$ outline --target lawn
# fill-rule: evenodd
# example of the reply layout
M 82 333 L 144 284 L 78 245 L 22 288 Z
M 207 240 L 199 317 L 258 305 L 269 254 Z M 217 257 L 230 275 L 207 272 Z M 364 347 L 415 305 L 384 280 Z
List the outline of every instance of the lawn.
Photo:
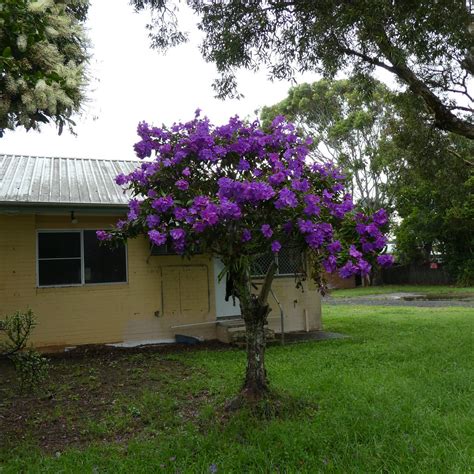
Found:
M 273 388 L 285 394 L 289 407 L 274 414 L 261 410 L 258 416 L 245 411 L 229 415 L 222 410 L 223 402 L 237 391 L 244 367 L 244 352 L 236 349 L 201 350 L 184 353 L 161 352 L 89 354 L 53 361 L 52 375 L 45 389 L 36 397 L 15 397 L 11 373 L 7 368 L 0 391 L 0 473 L 35 472 L 144 472 L 359 472 L 467 473 L 473 471 L 474 416 L 472 403 L 474 310 L 466 308 L 443 308 L 332 306 L 324 308 L 326 329 L 347 334 L 350 338 L 270 347 L 266 361 Z
M 423 285 L 381 285 L 383 286 L 365 287 L 359 287 L 351 289 L 345 289 L 333 290 L 330 292 L 330 296 L 336 298 L 351 297 L 363 297 L 371 295 L 377 295 L 402 292 L 413 293 L 424 295 L 450 295 L 474 295 L 474 287 L 465 287 L 443 286 L 441 285 L 437 286 L 433 285 L 429 286 Z

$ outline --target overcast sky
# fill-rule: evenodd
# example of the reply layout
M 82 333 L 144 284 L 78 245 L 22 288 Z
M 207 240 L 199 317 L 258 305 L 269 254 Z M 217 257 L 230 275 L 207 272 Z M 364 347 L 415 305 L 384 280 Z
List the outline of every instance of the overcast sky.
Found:
M 198 50 L 199 32 L 191 30 L 193 23 L 191 15 L 186 15 L 186 27 L 193 33 L 191 42 L 173 49 L 165 56 L 150 49 L 145 26 L 149 17 L 147 13 L 136 14 L 126 0 L 92 0 L 87 26 L 92 46 L 92 59 L 89 71 L 93 78 L 88 93 L 88 102 L 81 117 L 77 117 L 76 137 L 65 131 L 62 136 L 58 136 L 54 126 L 44 126 L 41 132 L 8 131 L 0 141 L 0 153 L 53 156 L 102 158 L 133 158 L 133 145 L 137 140 L 135 129 L 139 121 L 145 120 L 159 125 L 192 118 L 198 106 L 215 123 L 222 123 L 235 114 L 254 117 L 254 111 L 265 105 L 271 105 L 284 98 L 291 84 L 287 82 L 270 82 L 264 70 L 256 74 L 244 70 L 239 76 L 239 91 L 244 94 L 245 99 L 222 101 L 214 98 L 211 85 L 216 75 L 214 66 L 203 61 Z M 319 79 L 315 74 L 297 78 L 301 81 L 313 81 Z

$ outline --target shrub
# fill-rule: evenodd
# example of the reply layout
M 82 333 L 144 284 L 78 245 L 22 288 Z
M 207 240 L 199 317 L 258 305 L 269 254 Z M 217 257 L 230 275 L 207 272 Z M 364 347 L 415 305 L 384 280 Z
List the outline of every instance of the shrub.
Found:
M 32 331 L 37 324 L 36 317 L 30 308 L 26 312 L 17 311 L 11 315 L 6 316 L 5 320 L 0 320 L 0 332 L 4 332 L 6 337 L 5 340 L 0 342 L 0 357 L 5 357 L 11 360 L 15 367 L 21 388 L 34 388 L 41 384 L 47 375 L 49 364 L 48 360 L 32 348 L 27 348 L 27 344 Z

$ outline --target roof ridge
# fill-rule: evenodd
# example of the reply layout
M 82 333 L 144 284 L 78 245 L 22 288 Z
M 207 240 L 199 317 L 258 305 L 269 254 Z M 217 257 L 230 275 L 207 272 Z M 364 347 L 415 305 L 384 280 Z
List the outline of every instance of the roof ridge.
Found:
M 76 160 L 100 161 L 111 162 L 118 162 L 116 161 L 125 162 L 141 163 L 144 160 L 138 159 L 125 159 L 115 158 L 109 159 L 101 158 L 79 157 L 54 156 L 36 155 L 21 154 L 5 153 L 0 153 L 0 157 L 16 157 L 27 158 L 32 157 L 30 158 L 53 159 Z

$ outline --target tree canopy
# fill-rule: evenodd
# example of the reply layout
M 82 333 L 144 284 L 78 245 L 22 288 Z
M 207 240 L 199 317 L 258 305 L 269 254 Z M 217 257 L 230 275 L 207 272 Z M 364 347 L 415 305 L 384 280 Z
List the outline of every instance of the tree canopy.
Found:
M 371 72 L 376 68 L 381 68 L 391 73 L 414 94 L 422 99 L 430 112 L 433 122 L 437 127 L 474 139 L 473 97 L 469 90 L 469 83 L 474 72 L 474 30 L 471 24 L 471 15 L 464 1 L 442 0 L 434 1 L 386 0 L 336 1 L 292 0 L 226 1 L 186 0 L 187 4 L 199 18 L 198 28 L 206 34 L 200 48 L 206 60 L 215 63 L 221 76 L 214 85 L 221 96 L 234 95 L 236 88 L 235 70 L 239 68 L 257 69 L 262 66 L 268 67 L 271 76 L 278 79 L 291 78 L 295 72 L 315 71 L 332 78 L 340 71 Z M 187 40 L 187 34 L 179 29 L 179 3 L 172 0 L 130 0 L 138 11 L 150 6 L 155 15 L 150 26 L 153 47 L 164 49 Z
M 450 273 L 460 284 L 472 285 L 474 280 L 474 164 L 471 160 L 474 155 L 474 142 L 452 134 L 446 134 L 430 127 L 423 118 L 419 102 L 410 97 L 401 95 L 395 99 L 399 117 L 392 119 L 390 136 L 392 141 L 387 159 L 390 176 L 389 187 L 394 198 L 395 209 L 402 220 L 395 229 L 397 254 L 402 263 L 423 263 L 440 258 Z
M 83 25 L 88 10 L 88 0 L 4 0 L 0 6 L 0 137 L 7 128 L 12 130 L 21 125 L 28 129 L 38 129 L 42 123 L 56 123 L 60 134 L 65 124 L 73 127 L 72 114 L 78 111 L 84 99 L 84 89 L 86 82 L 85 66 L 88 59 L 87 45 Z
M 276 104 L 262 109 L 261 116 L 264 124 L 269 123 L 276 115 L 283 115 L 315 140 L 315 145 L 309 154 L 316 160 L 324 162 L 333 161 L 345 172 L 349 173 L 354 199 L 365 209 L 391 208 L 392 197 L 387 187 L 387 168 L 386 164 L 387 146 L 381 154 L 381 144 L 386 141 L 389 125 L 396 113 L 393 101 L 394 94 L 382 83 L 364 76 L 334 81 L 324 79 L 311 84 L 301 84 L 290 89 L 287 98 Z
M 242 314 L 246 324 L 248 363 L 244 392 L 252 397 L 259 397 L 268 387 L 263 363 L 264 349 L 264 327 L 268 313 L 267 298 L 275 268 L 270 265 L 259 295 L 254 295 L 251 285 L 251 266 L 257 256 L 271 252 L 278 254 L 283 246 L 291 246 L 297 255 L 309 254 L 311 265 L 305 272 L 323 287 L 323 269 L 348 277 L 357 273 L 366 275 L 374 264 L 387 265 L 391 263 L 391 255 L 378 255 L 387 243 L 383 231 L 388 217 L 383 209 L 369 216 L 353 212 L 352 197 L 344 190 L 345 177 L 331 164 L 310 163 L 306 158 L 311 141 L 299 137 L 294 126 L 280 117 L 275 118 L 268 131 L 262 130 L 258 122 L 246 123 L 235 117 L 223 126 L 213 126 L 208 120 L 196 117 L 193 121 L 160 128 L 141 123 L 137 129 L 141 139 L 134 147 L 139 158 L 155 157 L 145 161 L 129 175 L 118 175 L 117 183 L 128 187 L 134 196 L 126 219 L 119 221 L 114 229 L 98 232 L 99 239 L 112 242 L 144 235 L 155 245 L 171 244 L 178 253 L 189 257 L 198 253 L 212 254 L 222 260 L 235 297 L 239 298 Z

